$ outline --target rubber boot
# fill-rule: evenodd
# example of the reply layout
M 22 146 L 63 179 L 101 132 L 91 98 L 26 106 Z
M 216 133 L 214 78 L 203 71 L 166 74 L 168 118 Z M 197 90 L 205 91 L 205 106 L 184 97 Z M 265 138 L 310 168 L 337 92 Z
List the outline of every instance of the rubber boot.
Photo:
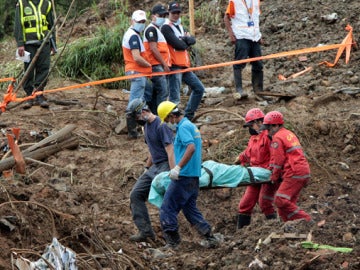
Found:
M 175 249 L 176 249 L 180 243 L 181 241 L 180 236 L 178 232 L 179 231 L 166 231 L 168 232 L 164 232 L 164 237 L 166 242 L 166 246 L 162 247 L 165 249 L 170 249 L 168 248 Z
M 234 79 L 236 92 L 234 96 L 237 99 L 247 98 L 248 96 L 248 94 L 243 90 L 242 85 L 242 69 L 233 69 Z
M 204 235 L 206 242 L 206 247 L 209 248 L 215 248 L 219 246 L 219 240 L 213 235 L 211 231 L 210 231 Z
M 137 124 L 136 120 L 133 115 L 130 114 L 126 116 L 126 121 L 128 132 L 128 138 L 131 139 L 137 139 L 139 135 L 137 131 Z
M 252 85 L 254 93 L 256 94 L 256 92 L 262 92 L 263 90 L 263 72 L 262 70 L 260 71 L 252 71 Z
M 246 226 L 250 225 L 251 221 L 251 217 L 250 215 L 238 214 L 237 219 L 237 229 L 240 229 L 244 227 L 245 226 Z
M 277 214 L 275 213 L 271 214 L 265 216 L 267 220 L 268 219 L 276 219 L 277 218 Z

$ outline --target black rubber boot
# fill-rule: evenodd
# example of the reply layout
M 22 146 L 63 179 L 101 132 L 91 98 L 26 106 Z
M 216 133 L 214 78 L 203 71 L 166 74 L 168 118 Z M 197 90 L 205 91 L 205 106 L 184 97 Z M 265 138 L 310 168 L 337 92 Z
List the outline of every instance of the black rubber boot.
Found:
M 266 219 L 276 219 L 277 218 L 277 214 L 275 213 L 267 215 L 266 214 Z
M 251 217 L 250 215 L 238 214 L 237 219 L 237 229 L 240 229 L 244 227 L 245 226 L 246 226 L 250 225 L 251 221 Z
M 209 248 L 215 248 L 219 246 L 219 240 L 213 235 L 211 231 L 210 231 L 204 235 L 205 239 L 206 239 L 207 243 L 206 247 Z
M 236 94 L 239 94 L 239 98 L 237 99 L 246 98 L 248 97 L 248 94 L 243 90 L 242 85 L 242 69 L 233 69 L 234 79 L 235 84 Z
M 129 139 L 136 139 L 140 136 L 139 135 L 137 131 L 137 124 L 136 120 L 133 115 L 130 114 L 126 116 L 126 122 L 128 131 L 128 135 Z
M 143 232 L 139 232 L 138 234 L 130 236 L 129 240 L 131 241 L 138 242 L 148 242 L 148 240 L 150 240 L 154 241 L 155 239 L 155 234 L 152 232 L 147 233 Z
M 258 92 L 262 92 L 263 90 L 263 72 L 262 70 L 260 71 L 252 71 L 252 85 L 254 93 Z
M 166 247 L 165 245 L 164 249 L 172 248 L 170 249 L 176 249 L 178 245 L 179 245 L 181 241 L 180 236 L 178 232 L 179 231 L 166 231 L 168 232 L 164 232 L 164 236 L 166 243 Z

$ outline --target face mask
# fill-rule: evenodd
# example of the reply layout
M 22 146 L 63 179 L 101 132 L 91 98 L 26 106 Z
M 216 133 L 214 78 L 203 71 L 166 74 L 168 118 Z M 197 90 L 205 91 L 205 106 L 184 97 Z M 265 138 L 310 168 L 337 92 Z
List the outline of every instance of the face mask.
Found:
M 175 25 L 180 25 L 181 23 L 181 18 L 180 18 L 175 22 L 172 23 Z
M 160 27 L 164 24 L 165 20 L 165 18 L 156 17 L 156 21 L 155 24 L 159 27 Z
M 133 29 L 139 33 L 143 31 L 145 28 L 145 23 L 136 23 L 133 25 Z
M 249 127 L 249 131 L 250 135 L 258 135 L 259 134 L 258 131 L 257 131 L 251 127 Z
M 144 115 L 142 119 L 147 122 L 149 119 L 149 115 L 145 115 L 145 117 Z
M 168 122 L 166 123 L 169 128 L 174 131 L 176 131 L 177 125 L 178 124 L 173 124 L 170 122 Z

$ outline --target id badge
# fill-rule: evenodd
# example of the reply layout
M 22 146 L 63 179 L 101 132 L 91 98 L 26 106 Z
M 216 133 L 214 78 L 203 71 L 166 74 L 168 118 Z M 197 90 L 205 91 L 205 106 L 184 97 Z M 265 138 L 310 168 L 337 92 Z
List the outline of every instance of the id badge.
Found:
M 248 21 L 247 23 L 248 27 L 253 27 L 254 26 L 254 22 L 252 21 Z

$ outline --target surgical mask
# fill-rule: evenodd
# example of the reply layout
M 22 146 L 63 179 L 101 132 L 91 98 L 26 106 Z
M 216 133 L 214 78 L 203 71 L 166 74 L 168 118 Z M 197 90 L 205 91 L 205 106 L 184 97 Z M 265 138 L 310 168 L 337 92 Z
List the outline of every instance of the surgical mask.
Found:
M 181 23 L 181 18 L 180 18 L 175 22 L 172 23 L 175 25 L 180 25 Z
M 149 119 L 149 115 L 146 115 L 142 117 L 143 120 L 147 122 Z
M 145 23 L 136 23 L 133 25 L 133 29 L 139 33 L 143 31 L 145 28 Z
M 170 122 L 167 122 L 166 124 L 172 131 L 176 131 L 177 126 L 178 125 L 174 123 L 174 124 Z
M 156 16 L 156 20 L 155 24 L 159 27 L 160 27 L 164 24 L 165 20 L 165 18 L 157 17 Z
M 256 130 L 251 127 L 249 127 L 249 131 L 250 135 L 258 135 L 259 134 L 257 130 Z

